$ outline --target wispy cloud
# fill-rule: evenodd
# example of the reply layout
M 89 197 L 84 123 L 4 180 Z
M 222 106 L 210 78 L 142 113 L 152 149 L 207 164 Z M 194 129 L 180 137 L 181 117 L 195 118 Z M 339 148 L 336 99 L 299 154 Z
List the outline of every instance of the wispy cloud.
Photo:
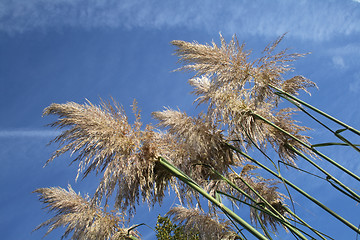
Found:
M 351 74 L 346 78 L 352 82 L 349 88 L 350 92 L 358 92 L 360 87 L 359 81 L 360 77 L 360 71 L 358 67 L 359 63 L 360 48 L 360 44 L 355 41 L 353 43 L 347 44 L 329 48 L 325 48 L 323 54 L 331 59 L 333 65 L 336 70 L 337 71 L 341 70 L 344 74 L 346 71 Z
M 34 137 L 39 138 L 46 138 L 53 137 L 57 136 L 60 132 L 59 131 L 49 130 L 0 130 L 0 138 L 29 138 Z
M 349 91 L 353 93 L 358 94 L 360 91 L 360 73 L 356 73 L 354 77 L 354 79 L 351 83 L 350 81 L 349 87 Z
M 345 63 L 344 58 L 340 56 L 334 56 L 332 59 L 332 61 L 335 67 L 341 69 L 345 69 L 347 67 Z
M 121 0 L 117 1 L 109 0 L 26 0 L 9 0 L 0 2 L 0 30 L 10 33 L 17 33 L 35 29 L 42 29 L 59 28 L 67 26 L 87 28 L 131 28 L 135 27 L 156 28 L 183 27 L 193 29 L 200 29 L 210 31 L 234 33 L 250 35 L 278 36 L 286 32 L 291 36 L 304 39 L 318 40 L 324 40 L 341 35 L 346 35 L 360 32 L 360 6 L 352 1 L 336 1 L 320 0 L 316 1 L 304 0 L 285 0 L 263 1 L 258 0 L 248 1 L 244 0 L 232 1 L 221 1 L 213 0 L 201 1 L 185 0 L 181 1 Z

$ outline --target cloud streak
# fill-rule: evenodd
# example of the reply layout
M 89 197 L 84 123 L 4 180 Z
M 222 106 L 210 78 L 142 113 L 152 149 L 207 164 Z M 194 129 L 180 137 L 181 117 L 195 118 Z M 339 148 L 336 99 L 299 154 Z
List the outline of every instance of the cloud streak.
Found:
M 49 130 L 0 130 L 0 138 L 30 138 L 34 137 L 39 138 L 43 138 L 56 137 L 60 133 L 59 131 Z
M 214 0 L 202 1 L 185 0 L 181 1 L 121 0 L 29 0 L 25 1 L 19 0 L 0 1 L 0 31 L 11 33 L 19 33 L 35 29 L 41 29 L 45 30 L 53 28 L 72 27 L 79 27 L 87 29 L 100 28 L 127 28 L 131 29 L 136 27 L 160 29 L 167 28 L 183 27 L 195 30 L 200 29 L 209 31 L 255 35 L 259 35 L 272 37 L 280 35 L 287 31 L 290 35 L 298 38 L 319 41 L 326 40 L 341 35 L 355 34 L 360 32 L 360 6 L 353 1 L 337 1 L 321 0 L 317 1 L 303 0 L 285 0 L 263 1 L 258 0 L 218 1 Z

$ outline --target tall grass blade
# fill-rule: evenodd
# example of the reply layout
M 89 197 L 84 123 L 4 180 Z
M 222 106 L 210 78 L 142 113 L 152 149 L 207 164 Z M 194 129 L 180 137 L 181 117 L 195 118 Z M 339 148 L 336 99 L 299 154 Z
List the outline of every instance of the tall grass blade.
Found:
M 357 180 L 360 181 L 360 177 L 355 174 L 341 165 L 336 162 L 329 157 L 325 155 L 317 150 L 313 148 L 309 145 L 305 143 L 286 131 L 273 123 L 272 122 L 257 114 L 254 114 L 255 116 L 263 121 L 268 124 L 295 140 L 299 143 L 313 152 L 319 156 L 326 160 L 330 163 L 346 173 Z
M 347 226 L 355 232 L 360 234 L 360 230 L 358 228 L 342 217 L 329 208 L 318 200 L 310 195 L 300 188 L 288 180 L 284 178 L 284 180 L 288 185 L 301 194 L 317 205 L 330 214 Z M 252 158 L 250 156 L 243 152 L 239 149 L 229 144 L 228 143 L 229 148 L 230 148 L 247 158 L 249 160 L 256 164 L 266 171 L 268 172 L 275 177 L 281 180 L 281 176 L 280 176 L 276 173 L 264 165 Z
M 301 152 L 295 148 L 289 145 L 286 145 L 290 148 L 300 156 L 316 168 L 326 175 L 326 178 L 327 180 L 331 179 L 332 180 L 344 190 L 348 193 L 348 194 L 345 195 L 350 196 L 348 195 L 349 193 L 352 197 L 353 195 L 352 199 L 357 200 L 355 201 L 360 202 L 360 196 L 357 194 L 344 184 L 333 176 L 307 157 Z M 337 187 L 335 188 L 339 190 L 339 188 Z M 342 191 L 340 192 L 344 193 L 344 191 Z M 335 185 L 331 184 L 332 185 L 334 186 Z
M 322 111 L 307 103 L 301 100 L 290 94 L 289 94 L 274 86 L 269 84 L 268 85 L 280 93 L 274 93 L 281 97 L 285 96 L 284 95 L 309 108 L 314 111 L 335 122 L 347 129 L 360 136 L 360 131 L 346 124 Z
M 175 167 L 169 163 L 165 158 L 159 157 L 158 159 L 159 163 L 176 177 L 183 182 L 196 191 L 222 210 L 223 212 L 227 214 L 231 217 L 239 224 L 252 234 L 258 239 L 264 240 L 268 240 L 266 237 L 259 232 L 253 227 L 224 205 L 220 202 L 210 195 L 203 189 L 186 175 L 180 171 Z

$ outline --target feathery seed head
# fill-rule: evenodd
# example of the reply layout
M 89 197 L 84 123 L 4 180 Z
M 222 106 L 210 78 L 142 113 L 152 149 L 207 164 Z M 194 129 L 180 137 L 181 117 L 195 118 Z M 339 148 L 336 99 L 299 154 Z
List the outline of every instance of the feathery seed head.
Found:
M 112 106 L 109 102 L 102 101 L 101 106 L 95 106 L 89 102 L 83 105 L 74 103 L 58 104 L 53 104 L 44 110 L 44 115 L 58 115 L 60 118 L 50 126 L 56 126 L 62 128 L 69 128 L 52 141 L 60 143 L 60 147 L 47 162 L 49 162 L 55 158 L 68 151 L 78 156 L 72 161 L 79 161 L 79 173 L 84 171 L 84 178 L 92 171 L 103 172 L 103 177 L 97 190 L 95 195 L 99 202 L 104 195 L 108 199 L 117 188 L 118 190 L 116 196 L 116 207 L 124 211 L 128 209 L 131 216 L 135 211 L 135 206 L 138 202 L 140 197 L 150 205 L 161 201 L 164 195 L 164 191 L 169 183 L 169 175 L 159 176 L 154 176 L 159 170 L 155 170 L 156 157 L 167 148 L 168 144 L 161 133 L 157 132 L 149 125 L 142 130 L 142 124 L 140 120 L 140 114 L 136 107 L 136 103 L 133 105 L 135 117 L 135 123 L 131 125 L 122 107 L 114 102 Z
M 242 194 L 234 188 L 229 188 L 227 183 L 222 181 L 218 181 L 213 183 L 217 187 L 212 187 L 219 191 L 224 192 L 238 199 L 241 199 L 246 202 L 254 206 L 258 207 L 262 206 L 266 206 L 262 199 L 254 193 L 257 192 L 261 196 L 281 214 L 285 214 L 284 208 L 285 204 L 284 202 L 287 197 L 283 194 L 278 191 L 277 185 L 279 182 L 272 179 L 265 179 L 255 172 L 254 172 L 258 167 L 251 164 L 245 164 L 242 168 L 241 174 L 229 173 L 225 175 L 225 176 L 248 195 L 253 199 L 251 199 Z M 277 220 L 267 214 L 257 210 L 254 208 L 250 208 L 250 217 L 253 223 L 257 223 L 257 219 L 256 214 L 258 214 L 262 221 L 266 226 L 271 226 L 272 230 L 276 230 L 279 224 Z M 235 200 L 231 203 L 237 207 L 241 204 Z M 271 211 L 274 210 L 267 206 L 266 208 Z
M 280 158 L 287 163 L 295 164 L 295 162 L 297 155 L 292 149 L 288 147 L 289 145 L 294 147 L 304 153 L 314 156 L 314 153 L 307 148 L 296 140 L 283 132 L 271 126 L 268 126 L 268 141 L 279 155 Z M 293 114 L 299 110 L 292 108 L 285 108 L 278 111 L 274 117 L 273 121 L 275 125 L 279 127 L 290 134 L 303 142 L 303 143 L 310 144 L 308 140 L 309 140 L 310 136 L 302 135 L 299 133 L 311 130 L 312 129 L 307 127 L 298 125 L 296 120 L 291 119 Z
M 286 92 L 293 95 L 299 95 L 298 91 L 301 90 L 302 90 L 311 95 L 309 91 L 307 89 L 310 87 L 317 87 L 315 83 L 306 78 L 302 76 L 296 76 L 284 81 L 281 86 L 281 89 Z
M 225 221 L 218 218 L 209 214 L 206 214 L 198 208 L 186 208 L 182 206 L 178 206 L 171 209 L 167 214 L 171 217 L 174 222 L 178 222 L 184 227 L 186 231 L 194 232 L 198 232 L 200 239 L 206 240 L 231 239 L 236 239 L 237 234 L 232 230 L 230 221 Z
M 54 217 L 46 221 L 37 227 L 35 230 L 49 226 L 45 236 L 58 227 L 67 227 L 62 238 L 69 236 L 72 232 L 72 239 L 77 240 L 82 240 L 87 239 L 91 240 L 104 239 L 121 239 L 126 240 L 131 238 L 127 230 L 123 225 L 123 218 L 105 211 L 98 205 L 91 203 L 88 196 L 84 198 L 78 194 L 76 194 L 69 184 L 68 190 L 60 188 L 41 188 L 34 191 L 40 195 L 39 197 L 42 202 L 45 203 L 47 208 L 56 213 Z M 138 237 L 138 233 L 135 231 L 131 231 L 131 235 Z
M 240 45 L 235 36 L 228 44 L 220 34 L 220 47 L 213 42 L 212 45 L 204 45 L 194 42 L 175 41 L 171 42 L 177 47 L 175 54 L 180 57 L 180 61 L 184 65 L 178 70 L 194 70 L 196 78 L 190 79 L 189 83 L 195 88 L 193 92 L 197 97 L 198 104 L 208 104 L 206 118 L 213 122 L 220 123 L 222 128 L 226 131 L 225 135 L 230 139 L 235 139 L 238 145 L 246 148 L 255 143 L 265 148 L 269 140 L 285 160 L 289 161 L 294 158 L 294 153 L 290 152 L 289 148 L 284 148 L 284 142 L 296 143 L 273 129 L 256 117 L 259 115 L 268 120 L 277 122 L 286 130 L 294 134 L 302 140 L 309 138 L 298 133 L 309 129 L 284 120 L 274 115 L 280 98 L 274 92 L 272 86 L 278 87 L 291 94 L 297 94 L 300 89 L 308 92 L 307 88 L 316 86 L 313 82 L 299 75 L 284 81 L 284 75 L 292 69 L 291 63 L 306 54 L 288 53 L 287 49 L 277 52 L 275 50 L 285 35 L 279 38 L 264 49 L 263 56 L 253 61 L 249 61 L 250 51 L 245 50 L 244 44 Z M 297 143 L 299 150 L 306 150 Z
M 158 120 L 161 127 L 167 128 L 168 132 L 174 136 L 179 143 L 180 150 L 183 155 L 173 156 L 174 163 L 179 162 L 178 166 L 192 177 L 203 180 L 208 178 L 211 174 L 208 168 L 200 165 L 208 165 L 220 172 L 225 172 L 230 165 L 236 165 L 237 160 L 225 144 L 225 139 L 220 129 L 201 114 L 196 118 L 190 117 L 186 113 L 169 109 L 165 109 L 163 112 L 153 112 L 154 118 Z M 194 167 L 195 163 L 199 166 Z

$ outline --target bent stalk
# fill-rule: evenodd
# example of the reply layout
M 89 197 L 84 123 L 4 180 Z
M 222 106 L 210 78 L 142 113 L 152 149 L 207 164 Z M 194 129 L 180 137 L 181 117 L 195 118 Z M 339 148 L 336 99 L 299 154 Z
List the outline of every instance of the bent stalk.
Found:
M 274 93 L 277 95 L 281 97 L 284 95 L 290 98 L 316 112 L 338 124 L 349 130 L 354 133 L 360 136 L 360 131 L 348 125 L 320 110 L 309 104 L 282 90 L 270 84 L 267 85 L 271 87 L 280 93 Z
M 315 121 L 321 125 L 336 136 L 338 138 L 345 143 L 346 146 L 350 146 L 358 152 L 360 152 L 360 150 L 356 145 L 352 143 L 344 137 L 340 135 L 340 131 L 341 132 L 348 129 L 343 129 L 335 131 L 333 130 L 318 119 L 307 111 L 298 103 L 286 96 L 281 96 L 285 99 L 296 106 L 303 112 Z
M 355 226 L 339 215 L 326 206 L 316 199 L 304 191 L 288 180 L 284 178 L 283 178 L 273 171 L 251 157 L 237 148 L 229 144 L 228 143 L 229 148 L 237 152 L 242 155 L 268 172 L 277 178 L 281 180 L 282 179 L 290 186 L 295 190 L 301 194 L 320 207 L 340 221 L 357 233 L 360 234 L 360 229 Z
M 240 176 L 233 170 L 231 169 L 242 182 L 257 196 L 263 201 L 263 203 L 270 209 L 259 209 L 259 211 L 263 211 L 265 213 L 273 217 L 278 219 L 282 223 L 292 232 L 304 240 L 307 238 L 304 236 L 287 221 L 271 204 L 252 187 Z M 256 204 L 258 204 L 252 197 L 233 183 L 232 181 L 216 171 L 216 170 L 212 169 L 213 172 L 232 187 L 240 193 Z
M 210 195 L 196 183 L 192 180 L 186 175 L 167 161 L 167 160 L 159 156 L 158 161 L 158 162 L 176 177 L 192 188 L 218 207 L 226 214 L 233 218 L 236 222 L 242 226 L 252 234 L 258 239 L 264 240 L 268 240 L 268 238 L 267 238 L 259 232 L 253 227 L 224 205 L 220 202 Z
M 336 162 L 327 156 L 315 149 L 309 145 L 305 143 L 286 131 L 273 123 L 265 118 L 257 114 L 254 114 L 254 116 L 258 118 L 268 124 L 285 134 L 301 144 L 305 147 L 307 148 L 324 159 L 349 175 L 359 181 L 360 181 L 360 177 L 355 174 L 341 165 Z
M 353 196 L 353 200 L 354 199 L 358 202 L 360 202 L 360 196 L 357 194 L 344 184 L 333 176 L 318 165 L 307 157 L 301 152 L 297 149 L 290 145 L 287 145 L 288 149 L 289 148 L 300 156 L 307 161 L 316 168 L 324 174 L 326 175 L 326 180 L 330 179 L 332 180 L 339 185 L 352 196 Z

